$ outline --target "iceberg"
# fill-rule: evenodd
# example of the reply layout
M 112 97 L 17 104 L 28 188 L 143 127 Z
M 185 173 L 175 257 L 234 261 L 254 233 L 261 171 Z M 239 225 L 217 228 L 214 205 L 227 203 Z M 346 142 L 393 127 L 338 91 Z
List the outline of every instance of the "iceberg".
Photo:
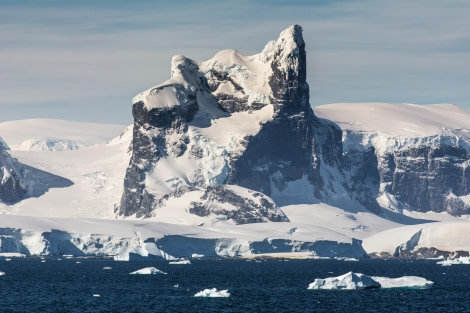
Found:
M 404 276 L 396 278 L 392 278 L 377 276 L 369 276 L 359 273 L 349 272 L 341 276 L 325 278 L 316 278 L 313 283 L 309 284 L 308 289 L 319 290 L 350 290 L 373 289 L 428 289 L 432 287 L 434 283 L 421 277 L 415 276 Z
M 448 258 L 448 259 L 437 262 L 437 264 L 439 264 L 443 266 L 448 266 L 460 264 L 470 264 L 470 257 L 460 257 L 454 259 Z
M 5 274 L 5 272 L 1 272 L 0 270 L 0 276 L 4 276 Z
M 321 289 L 326 290 L 345 290 L 368 289 L 375 289 L 380 288 L 380 284 L 369 276 L 359 273 L 349 272 L 345 274 L 337 277 L 331 277 L 323 279 L 321 278 L 316 278 L 313 283 L 309 284 L 308 289 L 319 290 Z
M 215 288 L 211 288 L 213 289 L 206 289 L 195 294 L 194 297 L 230 297 L 230 292 L 229 294 L 228 290 L 221 290 L 219 291 Z
M 146 275 L 153 274 L 168 274 L 154 267 L 146 267 L 130 273 L 131 274 L 142 274 Z

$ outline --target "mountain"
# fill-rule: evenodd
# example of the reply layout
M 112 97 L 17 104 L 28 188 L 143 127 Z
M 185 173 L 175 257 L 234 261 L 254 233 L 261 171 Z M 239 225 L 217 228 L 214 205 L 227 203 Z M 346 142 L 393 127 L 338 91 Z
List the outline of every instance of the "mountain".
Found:
M 359 173 L 345 176 L 341 169 L 342 155 L 341 130 L 332 123 L 318 119 L 314 114 L 309 103 L 309 87 L 306 81 L 306 55 L 301 26 L 295 25 L 284 30 L 276 41 L 269 42 L 260 54 L 246 56 L 234 50 L 223 50 L 208 61 L 198 62 L 179 55 L 172 58 L 170 79 L 139 94 L 133 100 L 133 114 L 134 118 L 132 155 L 124 182 L 124 192 L 117 213 L 122 216 L 155 217 L 168 206 L 184 206 L 189 213 L 204 217 L 212 215 L 222 216 L 239 224 L 267 221 L 288 221 L 287 217 L 277 208 L 276 203 L 286 204 L 301 201 L 288 191 L 298 185 L 305 191 L 304 199 L 334 203 L 340 197 L 376 212 L 380 209 L 369 189 L 367 169 L 358 169 Z M 354 181 L 354 188 L 348 181 Z

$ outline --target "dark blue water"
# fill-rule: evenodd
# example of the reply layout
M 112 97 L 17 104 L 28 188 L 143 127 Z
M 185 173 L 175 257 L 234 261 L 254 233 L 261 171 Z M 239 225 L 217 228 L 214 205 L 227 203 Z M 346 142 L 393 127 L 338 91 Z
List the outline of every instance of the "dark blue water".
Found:
M 367 260 L 356 262 L 349 262 L 333 260 L 271 260 L 261 261 L 231 260 L 193 260 L 191 265 L 171 265 L 164 261 L 142 261 L 120 262 L 105 260 L 75 259 L 56 260 L 51 258 L 42 263 L 40 259 L 14 259 L 10 261 L 0 260 L 0 271 L 7 273 L 0 277 L 0 312 L 470 312 L 470 265 L 455 265 L 451 267 L 438 266 L 435 261 L 401 261 Z M 421 276 L 436 283 L 430 290 L 373 290 L 351 291 L 319 291 L 307 290 L 308 284 L 318 277 L 338 276 L 349 271 L 359 272 L 369 275 L 393 277 L 408 275 Z M 231 294 L 230 298 L 194 298 L 194 294 L 207 288 L 228 289 Z M 129 275 L 130 272 L 149 266 L 153 266 L 169 274 L 165 275 Z M 103 267 L 113 267 L 104 271 Z

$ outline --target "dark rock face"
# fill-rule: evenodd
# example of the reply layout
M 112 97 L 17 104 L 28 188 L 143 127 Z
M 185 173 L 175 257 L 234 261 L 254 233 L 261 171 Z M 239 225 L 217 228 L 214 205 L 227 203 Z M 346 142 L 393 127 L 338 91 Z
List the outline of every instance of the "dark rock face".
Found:
M 172 108 L 156 108 L 149 110 L 146 109 L 142 101 L 133 104 L 133 109 L 134 123 L 132 149 L 133 153 L 126 174 L 124 185 L 124 192 L 121 200 L 121 204 L 119 213 L 126 216 L 131 215 L 135 213 L 139 216 L 147 216 L 154 208 L 154 197 L 145 190 L 145 173 L 164 156 L 179 157 L 185 152 L 189 143 L 189 138 L 186 134 L 188 125 L 187 124 L 194 116 L 198 110 L 198 106 L 195 94 L 185 90 L 183 86 L 178 85 L 174 87 L 178 90 L 176 91 L 187 96 L 187 103 L 183 106 L 176 106 Z
M 254 198 L 258 198 L 258 203 L 249 198 L 243 197 L 232 191 L 222 186 L 218 186 L 216 187 L 207 187 L 204 194 L 201 198 L 201 202 L 191 202 L 189 209 L 190 213 L 200 216 L 207 216 L 212 213 L 219 215 L 224 215 L 228 219 L 234 220 L 236 224 L 256 223 L 269 221 L 280 222 L 285 222 L 289 220 L 287 218 L 283 213 L 276 209 L 276 205 L 263 194 L 256 192 L 251 192 Z M 208 202 L 221 204 L 218 208 L 209 207 L 204 204 Z M 226 210 L 227 204 L 231 206 L 235 206 L 237 210 Z M 256 211 L 256 215 L 252 213 Z
M 470 159 L 465 149 L 459 146 L 438 145 L 440 146 L 422 146 L 399 150 L 381 156 L 379 160 L 379 166 L 381 182 L 389 184 L 386 190 L 392 194 L 399 200 L 415 210 L 422 212 L 430 211 L 439 212 L 445 211 L 453 215 L 465 214 L 470 212 L 470 207 L 457 197 L 468 195 L 470 191 L 470 171 L 466 165 Z
M 22 184 L 22 179 L 21 175 L 17 169 L 18 164 L 9 154 L 6 150 L 0 150 L 0 201 L 7 203 L 13 203 L 22 199 L 26 192 Z

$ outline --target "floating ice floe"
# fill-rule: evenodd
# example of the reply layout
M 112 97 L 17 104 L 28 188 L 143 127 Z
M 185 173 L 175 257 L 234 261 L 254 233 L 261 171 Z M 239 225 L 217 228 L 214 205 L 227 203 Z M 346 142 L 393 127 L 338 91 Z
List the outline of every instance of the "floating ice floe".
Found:
M 382 289 L 428 289 L 432 287 L 434 283 L 421 277 L 415 276 L 404 276 L 396 278 L 381 277 L 377 276 L 373 276 L 371 278 L 380 283 Z
M 460 258 L 452 259 L 448 258 L 448 259 L 441 261 L 437 262 L 437 264 L 439 264 L 443 266 L 448 266 L 460 264 L 470 264 L 470 257 L 458 257 Z
M 4 276 L 5 274 L 5 272 L 1 272 L 0 270 L 0 276 Z
M 191 256 L 191 258 L 204 258 L 205 256 L 206 255 L 193 253 Z
M 103 270 L 110 270 L 113 268 L 111 267 L 103 267 Z
M 215 288 L 211 288 L 213 289 L 206 289 L 195 294 L 194 297 L 230 297 L 230 292 L 229 294 L 228 290 L 221 290 L 219 291 Z
M 183 260 L 171 261 L 168 263 L 173 265 L 177 264 L 191 264 L 190 260 L 185 259 L 181 259 Z
M 321 290 L 347 290 L 370 289 L 389 289 L 393 288 L 408 289 L 430 289 L 434 283 L 418 276 L 405 276 L 396 278 L 392 278 L 376 276 L 369 276 L 359 273 L 350 272 L 340 276 L 325 278 L 316 278 L 313 283 L 309 284 L 308 289 Z
M 131 274 L 142 274 L 146 275 L 153 274 L 168 274 L 154 267 L 146 267 L 130 273 Z
M 1 253 L 0 254 L 0 258 L 25 258 L 26 256 L 25 254 L 13 252 L 3 252 Z

